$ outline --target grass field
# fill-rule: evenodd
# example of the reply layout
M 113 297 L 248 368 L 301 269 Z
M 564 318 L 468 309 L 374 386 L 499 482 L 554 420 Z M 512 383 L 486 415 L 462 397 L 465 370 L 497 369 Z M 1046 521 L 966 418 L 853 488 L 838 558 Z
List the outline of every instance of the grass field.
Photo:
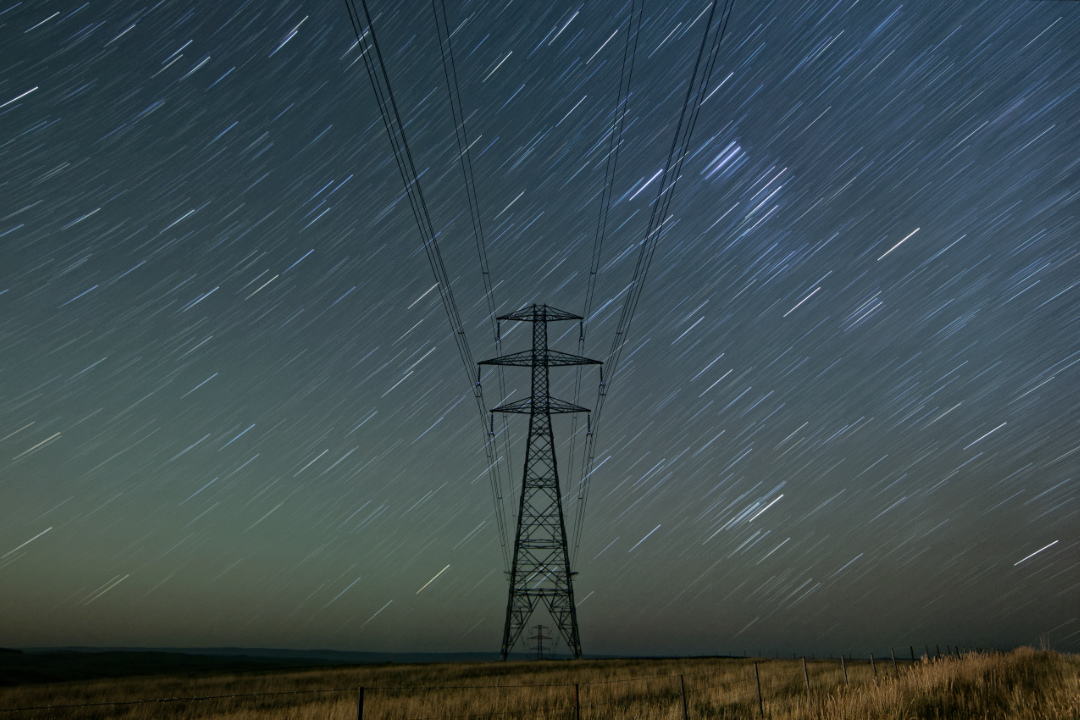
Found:
M 191 676 L 150 676 L 0 688 L 0 719 L 74 718 L 300 720 L 357 718 L 361 686 L 364 720 L 408 720 L 475 717 L 580 720 L 627 718 L 682 720 L 688 718 L 757 718 L 822 718 L 881 719 L 938 718 L 1080 718 L 1080 658 L 1024 648 L 1005 654 L 975 654 L 900 665 L 895 673 L 891 661 L 877 662 L 876 673 L 868 661 L 847 661 L 847 684 L 839 660 L 808 660 L 805 678 L 801 660 L 762 660 L 757 663 L 763 701 L 759 706 L 754 660 L 716 658 L 566 661 L 369 666 Z M 45 706 L 50 708 L 7 712 L 5 708 Z

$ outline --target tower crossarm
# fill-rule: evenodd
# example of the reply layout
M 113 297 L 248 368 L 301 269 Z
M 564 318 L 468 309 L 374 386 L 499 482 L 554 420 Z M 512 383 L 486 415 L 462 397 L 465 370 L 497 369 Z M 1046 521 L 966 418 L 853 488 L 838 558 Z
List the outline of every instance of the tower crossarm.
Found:
M 540 403 L 534 403 L 533 398 L 529 397 L 492 408 L 491 412 L 530 414 L 534 412 L 545 412 L 551 414 L 568 413 L 591 412 L 590 409 L 554 398 L 548 397 L 546 408 Z
M 524 351 L 481 361 L 477 364 L 484 365 L 495 365 L 529 367 L 539 366 L 554 367 L 586 365 L 602 364 L 601 361 L 561 352 L 549 349 L 537 352 L 532 350 Z
M 497 320 L 528 322 L 549 322 L 553 321 L 582 320 L 582 316 L 570 313 L 545 305 L 538 305 L 534 304 L 511 313 L 497 317 Z

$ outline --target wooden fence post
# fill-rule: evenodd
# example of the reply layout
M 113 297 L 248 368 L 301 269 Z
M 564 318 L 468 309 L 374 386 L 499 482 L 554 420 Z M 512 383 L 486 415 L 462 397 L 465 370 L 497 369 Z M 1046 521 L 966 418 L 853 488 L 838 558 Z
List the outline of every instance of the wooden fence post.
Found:
M 846 664 L 845 659 L 843 654 L 841 654 L 841 662 L 844 680 L 846 685 L 850 685 L 849 681 L 848 676 L 846 669 Z
M 764 719 L 763 701 L 762 697 L 760 679 L 757 662 L 754 663 L 756 685 L 759 703 L 759 709 L 760 717 Z
M 870 660 L 873 672 L 873 675 L 876 679 L 876 666 L 873 654 L 871 652 L 870 656 Z
M 575 720 L 581 720 L 580 706 L 579 691 L 579 684 L 576 682 L 574 686 L 575 690 L 575 703 L 574 707 L 575 711 Z
M 680 687 L 682 699 L 683 720 L 688 720 L 688 714 L 687 701 L 685 687 L 684 675 L 680 674 Z
M 812 702 L 811 701 L 811 694 L 806 663 L 805 657 L 802 658 L 802 666 L 804 673 L 804 679 L 807 693 L 808 703 Z
M 910 653 L 911 657 L 911 661 L 914 666 L 915 661 L 915 657 L 914 653 L 913 646 L 909 646 Z
M 898 670 L 895 655 L 893 648 L 890 648 L 890 653 L 894 670 L 894 675 L 898 676 Z
M 359 689 L 358 697 L 357 720 L 363 720 L 364 702 L 364 688 L 362 685 Z

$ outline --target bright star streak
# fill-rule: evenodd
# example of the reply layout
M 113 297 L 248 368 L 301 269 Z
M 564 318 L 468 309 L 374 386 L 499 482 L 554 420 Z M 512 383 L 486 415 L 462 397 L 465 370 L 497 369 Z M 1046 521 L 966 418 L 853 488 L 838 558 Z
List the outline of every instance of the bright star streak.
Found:
M 1014 567 L 1028 560 L 1058 543 L 1060 541 L 1056 540 L 1038 550 L 1032 553 L 1014 564 Z
M 429 585 L 438 577 L 450 567 L 449 563 L 448 565 L 441 570 L 418 590 L 416 594 L 418 594 Z

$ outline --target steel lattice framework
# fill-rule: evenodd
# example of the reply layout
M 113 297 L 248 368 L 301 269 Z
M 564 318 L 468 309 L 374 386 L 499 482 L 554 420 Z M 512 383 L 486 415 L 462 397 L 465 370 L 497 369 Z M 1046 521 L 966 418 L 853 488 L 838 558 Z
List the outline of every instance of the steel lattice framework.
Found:
M 500 317 L 499 321 L 532 322 L 532 349 L 483 361 L 478 364 L 531 367 L 531 397 L 495 407 L 492 412 L 528 414 L 530 421 L 510 580 L 509 594 L 501 653 L 504 661 L 520 637 L 536 607 L 542 603 L 547 607 L 556 626 L 576 659 L 582 656 L 573 591 L 572 578 L 551 421 L 551 414 L 589 412 L 587 408 L 553 398 L 549 395 L 549 368 L 601 364 L 596 360 L 551 350 L 547 346 L 547 322 L 583 319 L 575 315 L 544 305 L 534 305 Z

